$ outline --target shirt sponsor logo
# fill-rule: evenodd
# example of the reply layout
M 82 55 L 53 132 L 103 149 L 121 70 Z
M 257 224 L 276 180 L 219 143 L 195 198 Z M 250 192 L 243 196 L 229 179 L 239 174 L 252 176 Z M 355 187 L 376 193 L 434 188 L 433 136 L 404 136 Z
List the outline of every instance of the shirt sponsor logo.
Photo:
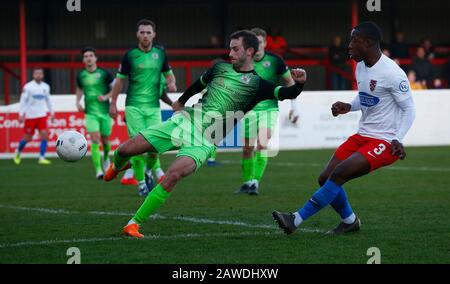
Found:
M 363 106 L 367 107 L 371 107 L 376 105 L 379 103 L 380 99 L 377 97 L 364 92 L 359 92 L 360 104 Z
M 405 80 L 404 80 L 400 82 L 399 87 L 400 91 L 405 92 L 407 92 L 409 89 L 409 85 L 407 81 Z
M 372 93 L 374 90 L 375 90 L 377 82 L 376 80 L 371 80 L 370 83 L 370 89 Z
M 34 94 L 32 95 L 33 99 L 40 100 L 44 99 L 46 96 L 43 94 Z

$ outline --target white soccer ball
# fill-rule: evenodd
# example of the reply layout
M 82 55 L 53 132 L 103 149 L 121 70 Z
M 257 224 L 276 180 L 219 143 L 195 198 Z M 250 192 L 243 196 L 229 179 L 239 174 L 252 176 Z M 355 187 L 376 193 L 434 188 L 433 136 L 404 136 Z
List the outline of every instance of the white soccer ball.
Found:
M 86 155 L 87 151 L 87 142 L 84 136 L 80 133 L 76 131 L 70 130 L 72 131 L 66 131 L 61 134 L 58 138 L 56 144 L 56 150 L 59 157 L 63 160 L 67 162 L 75 162 L 80 160 Z

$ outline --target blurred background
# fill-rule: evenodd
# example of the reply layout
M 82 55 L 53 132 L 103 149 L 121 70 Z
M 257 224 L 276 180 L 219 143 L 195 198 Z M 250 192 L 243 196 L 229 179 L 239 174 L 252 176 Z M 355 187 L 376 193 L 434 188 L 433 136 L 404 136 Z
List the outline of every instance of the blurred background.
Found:
M 403 0 L 392 1 L 380 0 L 381 12 L 367 10 L 367 0 L 348 0 L 334 1 L 328 0 L 278 1 L 254 0 L 237 1 L 211 0 L 182 1 L 178 0 L 150 1 L 128 0 L 81 0 L 81 12 L 68 12 L 66 0 L 16 0 L 1 2 L 0 18 L 0 104 L 10 104 L 18 101 L 18 96 L 25 74 L 30 81 L 32 67 L 45 67 L 47 82 L 51 85 L 53 94 L 73 94 L 75 90 L 75 75 L 82 67 L 79 49 L 85 46 L 93 46 L 98 49 L 99 65 L 115 72 L 125 51 L 136 45 L 135 24 L 140 18 L 147 18 L 156 22 L 157 42 L 165 47 L 176 76 L 178 88 L 181 92 L 206 69 L 215 58 L 227 58 L 228 35 L 238 29 L 261 27 L 270 34 L 268 49 L 283 56 L 290 67 L 303 67 L 309 72 L 307 90 L 340 90 L 353 88 L 352 62 L 348 61 L 346 50 L 352 25 L 361 21 L 372 20 L 380 25 L 384 32 L 383 52 L 397 61 L 408 74 L 413 88 L 447 88 L 449 80 L 450 35 L 449 31 L 450 23 L 446 1 L 442 0 L 415 1 Z

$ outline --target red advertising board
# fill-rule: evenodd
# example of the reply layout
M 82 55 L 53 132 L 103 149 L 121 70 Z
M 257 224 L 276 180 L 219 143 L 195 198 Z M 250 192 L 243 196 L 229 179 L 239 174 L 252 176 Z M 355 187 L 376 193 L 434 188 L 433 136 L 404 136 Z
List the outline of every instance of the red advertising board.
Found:
M 86 139 L 90 142 L 90 138 L 87 134 L 84 124 L 84 114 L 77 112 L 55 112 L 55 119 L 53 123 L 48 118 L 48 134 L 49 132 L 48 149 L 48 153 L 55 153 L 55 146 L 58 135 L 67 130 L 75 130 L 85 135 Z M 0 113 L 0 154 L 5 154 L 14 153 L 19 141 L 23 138 L 24 133 L 23 124 L 19 123 L 18 117 L 18 113 Z M 119 112 L 118 116 L 114 123 L 112 133 L 110 137 L 111 144 L 111 148 L 114 149 L 122 142 L 128 139 L 128 135 L 126 126 L 123 119 L 124 117 L 124 112 Z M 26 153 L 39 153 L 40 141 L 37 130 L 36 130 L 32 141 L 28 143 L 23 152 Z

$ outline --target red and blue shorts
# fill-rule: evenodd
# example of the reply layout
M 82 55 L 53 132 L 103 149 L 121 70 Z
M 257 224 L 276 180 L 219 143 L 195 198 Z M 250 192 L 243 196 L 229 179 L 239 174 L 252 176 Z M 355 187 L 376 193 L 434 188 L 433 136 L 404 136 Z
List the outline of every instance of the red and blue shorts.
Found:
M 47 116 L 43 117 L 42 117 L 30 119 L 25 119 L 24 126 L 24 130 L 25 134 L 32 135 L 30 136 L 34 135 L 35 128 L 36 129 L 40 130 L 38 131 L 46 130 L 47 128 Z
M 388 166 L 398 160 L 399 157 L 391 154 L 391 144 L 384 140 L 367 137 L 357 134 L 350 136 L 343 144 L 341 144 L 335 152 L 335 156 L 339 159 L 344 160 L 351 156 L 353 153 L 357 152 L 361 154 L 369 161 L 371 168 L 370 170 L 372 171 L 384 166 Z

